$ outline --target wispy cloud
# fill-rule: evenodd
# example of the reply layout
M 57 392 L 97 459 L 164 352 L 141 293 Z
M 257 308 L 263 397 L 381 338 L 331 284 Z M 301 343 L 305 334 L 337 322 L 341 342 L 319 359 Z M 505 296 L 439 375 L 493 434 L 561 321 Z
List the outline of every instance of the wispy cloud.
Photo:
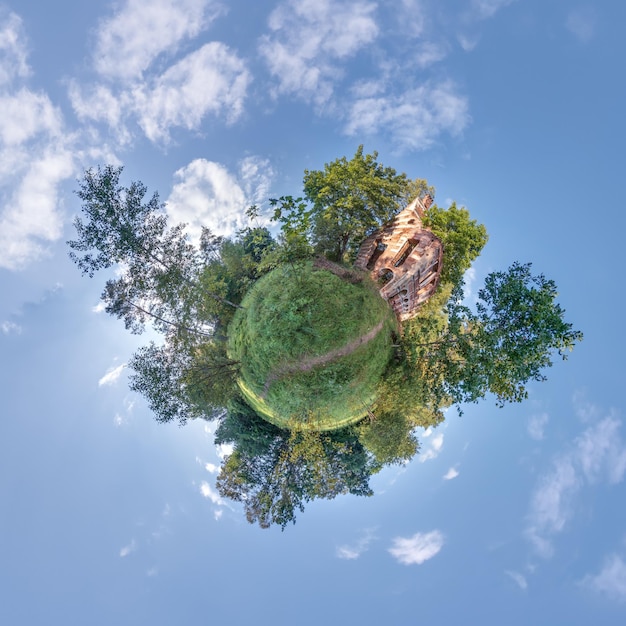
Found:
M 149 83 L 133 88 L 131 105 L 135 107 L 139 123 L 147 138 L 155 142 L 168 140 L 170 128 L 177 127 L 193 130 L 198 129 L 202 120 L 208 113 L 223 117 L 228 124 L 236 121 L 243 111 L 250 76 L 243 61 L 224 44 L 217 42 L 211 42 L 183 58 Z
M 374 539 L 376 538 L 374 533 L 376 529 L 366 529 L 354 544 L 346 544 L 336 547 L 336 557 L 347 560 L 356 560 L 367 550 Z
M 277 94 L 291 94 L 320 106 L 326 103 L 332 95 L 334 83 L 341 77 L 341 62 L 352 56 L 377 37 L 379 30 L 373 15 L 376 8 L 376 3 L 355 0 L 338 3 L 330 0 L 290 0 L 281 4 L 271 14 L 269 20 L 270 34 L 263 37 L 259 45 L 259 50 L 271 73 L 278 81 Z
M 234 449 L 234 445 L 230 443 L 226 443 L 224 444 L 220 444 L 216 446 L 216 451 L 219 458 L 223 460 L 231 454 L 233 453 Z
M 505 574 L 511 578 L 518 586 L 520 589 L 525 590 L 528 588 L 528 583 L 526 577 L 522 574 L 516 571 L 509 570 L 505 570 Z
M 587 43 L 592 40 L 595 35 L 596 27 L 596 15 L 593 6 L 582 6 L 572 9 L 568 14 L 565 24 L 568 31 L 572 34 L 582 43 Z
M 0 10 L 0 109 L 2 113 L 0 121 L 0 208 L 0 268 L 19 269 L 43 255 L 48 243 L 56 240 L 61 236 L 63 220 L 59 205 L 59 185 L 74 173 L 74 159 L 70 136 L 65 132 L 63 119 L 60 109 L 54 105 L 47 94 L 29 88 L 27 81 L 31 73 L 27 60 L 27 43 L 21 19 L 13 13 Z
M 99 379 L 98 384 L 99 386 L 112 385 L 118 380 L 127 364 L 124 363 L 116 367 L 109 369 L 106 374 Z
M 597 574 L 587 576 L 582 580 L 582 584 L 587 587 L 612 599 L 622 602 L 626 602 L 626 563 L 620 555 L 616 554 L 611 554 L 605 561 L 602 568 Z
M 517 0 L 472 0 L 470 5 L 473 16 L 478 19 L 487 19 L 493 17 L 499 10 L 516 1 Z
M 154 142 L 168 143 L 172 128 L 197 130 L 206 116 L 210 114 L 222 117 L 228 124 L 236 121 L 243 111 L 248 86 L 251 78 L 244 61 L 224 44 L 219 42 L 210 42 L 173 63 L 164 70 L 156 68 L 141 79 L 131 84 L 109 84 L 80 85 L 75 82 L 69 82 L 69 95 L 74 111 L 82 122 L 105 123 L 115 132 L 122 143 L 128 143 L 132 140 L 131 123 L 137 123 L 147 138 Z
M 364 95 L 362 88 L 349 106 L 344 131 L 347 135 L 372 136 L 383 133 L 391 135 L 392 140 L 399 150 L 424 150 L 430 148 L 444 132 L 456 137 L 464 130 L 470 121 L 467 98 L 460 94 L 455 84 L 449 80 L 439 82 L 431 81 L 398 93 L 395 82 L 385 88 L 385 94 Z
M 204 481 L 200 485 L 200 492 L 202 496 L 210 500 L 214 504 L 223 506 L 224 502 L 220 495 L 214 490 L 208 482 Z
M 531 416 L 529 420 L 527 430 L 530 437 L 535 440 L 540 441 L 544 439 L 544 433 L 545 427 L 549 421 L 549 417 L 547 413 L 542 413 L 540 414 Z
M 411 537 L 406 538 L 400 537 L 394 538 L 392 546 L 388 551 L 401 563 L 405 565 L 421 564 L 437 555 L 444 544 L 444 536 L 438 529 L 427 533 L 417 533 Z
M 126 0 L 115 14 L 100 23 L 96 38 L 94 57 L 94 65 L 97 72 L 105 77 L 126 80 L 138 79 L 157 58 L 165 53 L 175 51 L 182 42 L 193 38 L 203 31 L 220 12 L 220 5 L 212 0 Z
M 23 25 L 22 19 L 16 14 L 12 12 L 8 12 L 3 9 L 0 10 L 0 86 L 8 84 L 12 82 L 17 78 L 27 78 L 31 72 L 27 58 L 27 49 L 26 36 Z
M 195 40 L 225 9 L 225 4 L 211 0 L 127 0 L 114 15 L 100 23 L 96 36 L 96 48 L 93 65 L 96 75 L 94 83 L 89 84 L 68 80 L 68 92 L 74 111 L 81 122 L 94 125 L 105 124 L 115 135 L 119 145 L 132 143 L 137 124 L 145 136 L 153 142 L 168 143 L 173 127 L 197 131 L 206 115 L 217 115 L 232 124 L 241 115 L 251 77 L 243 60 L 224 43 L 214 41 L 193 47 L 189 42 Z M 184 54 L 180 54 L 182 43 L 186 43 Z
M 548 558 L 553 554 L 552 538 L 563 531 L 573 514 L 575 501 L 582 490 L 598 483 L 616 484 L 622 481 L 626 472 L 626 446 L 621 437 L 621 421 L 612 413 L 587 427 L 565 450 L 554 458 L 550 470 L 541 477 L 536 488 L 532 494 L 526 532 L 527 537 L 539 555 Z
M 137 545 L 134 539 L 128 544 L 120 549 L 119 556 L 122 558 L 126 557 L 137 549 Z
M 444 436 L 443 432 L 439 432 L 430 438 L 432 430 L 428 428 L 423 435 L 424 438 L 428 440 L 424 448 L 420 453 L 418 457 L 422 463 L 435 458 L 438 456 L 443 446 L 444 440 Z
M 459 471 L 455 468 L 457 467 L 451 467 L 446 473 L 443 477 L 444 480 L 451 480 L 459 476 Z
M 13 334 L 21 334 L 22 330 L 21 326 L 13 322 L 5 320 L 0 325 L 0 330 L 4 335 Z

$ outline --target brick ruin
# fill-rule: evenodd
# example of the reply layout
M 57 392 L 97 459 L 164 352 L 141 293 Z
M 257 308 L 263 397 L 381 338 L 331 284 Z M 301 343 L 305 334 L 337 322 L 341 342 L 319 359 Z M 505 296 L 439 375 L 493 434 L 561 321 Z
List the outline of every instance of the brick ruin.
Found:
M 400 321 L 408 320 L 416 315 L 421 305 L 432 296 L 436 289 L 441 272 L 443 249 L 442 242 L 429 230 L 424 227 L 422 220 L 424 213 L 434 200 L 429 193 L 420 198 L 417 198 L 398 214 L 388 225 L 384 226 L 365 239 L 360 248 L 355 263 L 355 267 L 369 272 L 372 279 L 381 284 L 380 293 L 383 298 L 388 301 Z

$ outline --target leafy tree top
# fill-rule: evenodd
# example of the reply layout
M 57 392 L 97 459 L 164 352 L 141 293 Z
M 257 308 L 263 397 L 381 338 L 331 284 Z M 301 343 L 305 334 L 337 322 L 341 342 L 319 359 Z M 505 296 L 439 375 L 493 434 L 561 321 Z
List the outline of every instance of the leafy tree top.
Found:
M 426 182 L 421 180 L 412 181 L 403 173 L 398 174 L 394 168 L 384 166 L 378 162 L 378 153 L 364 154 L 362 144 L 351 159 L 343 157 L 326 164 L 323 170 L 305 170 L 303 182 L 304 197 L 295 199 L 288 195 L 272 201 L 275 212 L 274 219 L 281 222 L 284 237 L 298 246 L 302 253 L 306 247 L 335 261 L 348 261 L 353 259 L 363 239 L 374 230 L 390 220 L 411 199 L 428 188 Z

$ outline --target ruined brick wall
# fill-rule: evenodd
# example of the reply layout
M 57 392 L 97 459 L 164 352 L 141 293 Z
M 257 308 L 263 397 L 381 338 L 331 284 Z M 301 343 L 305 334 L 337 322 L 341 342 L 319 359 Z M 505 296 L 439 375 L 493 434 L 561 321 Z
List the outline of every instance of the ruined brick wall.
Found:
M 422 218 L 424 212 L 432 203 L 432 197 L 428 195 L 423 199 L 416 199 L 397 215 L 392 222 L 369 236 L 360 247 L 355 264 L 357 268 L 368 271 L 372 279 L 379 282 L 381 296 L 389 302 L 401 322 L 416 316 L 420 306 L 435 292 L 441 272 L 443 248 L 441 241 L 429 230 L 423 227 Z

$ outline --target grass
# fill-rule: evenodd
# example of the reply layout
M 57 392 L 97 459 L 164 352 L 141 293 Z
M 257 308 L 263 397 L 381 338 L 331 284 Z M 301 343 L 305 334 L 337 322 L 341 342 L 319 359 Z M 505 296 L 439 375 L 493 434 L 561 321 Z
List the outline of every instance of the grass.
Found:
M 229 328 L 229 356 L 241 362 L 240 388 L 250 405 L 261 415 L 279 427 L 324 430 L 339 428 L 360 420 L 376 398 L 376 388 L 391 355 L 391 331 L 396 327 L 395 316 L 374 285 L 366 277 L 362 284 L 351 284 L 325 270 L 315 270 L 308 263 L 293 267 L 285 264 L 259 280 L 245 297 Z M 373 339 L 355 348 L 349 353 L 306 371 L 299 369 L 307 360 L 347 346 L 373 329 L 382 322 L 383 326 Z

